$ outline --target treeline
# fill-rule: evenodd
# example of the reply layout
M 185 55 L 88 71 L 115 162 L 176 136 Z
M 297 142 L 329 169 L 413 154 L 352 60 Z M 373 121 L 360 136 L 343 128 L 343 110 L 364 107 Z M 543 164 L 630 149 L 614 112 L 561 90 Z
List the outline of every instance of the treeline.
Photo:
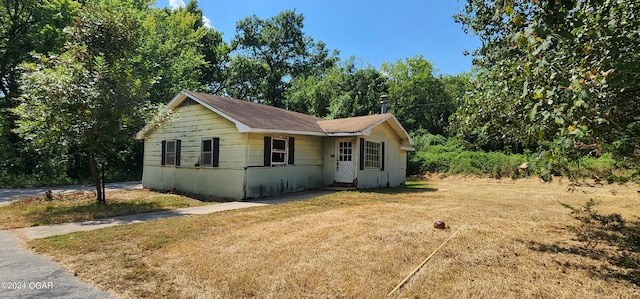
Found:
M 0 186 L 84 180 L 90 176 L 97 185 L 99 164 L 106 162 L 110 179 L 128 179 L 140 177 L 143 145 L 131 137 L 147 122 L 171 117 L 162 107 L 181 89 L 202 91 L 262 103 L 327 118 L 335 118 L 379 113 L 379 96 L 386 93 L 390 99 L 389 108 L 416 140 L 439 134 L 453 143 L 422 149 L 413 158 L 419 171 L 453 171 L 451 164 L 444 170 L 441 160 L 469 161 L 468 169 L 489 156 L 485 166 L 500 164 L 498 156 L 479 154 L 497 152 L 517 155 L 510 165 L 525 159 L 534 162 L 536 174 L 545 178 L 564 173 L 579 173 L 573 165 L 588 158 L 614 161 L 615 168 L 636 168 L 640 159 L 640 53 L 637 46 L 640 42 L 640 2 L 631 0 L 609 1 L 504 1 L 466 0 L 464 9 L 454 17 L 466 33 L 478 35 L 483 45 L 472 52 L 475 67 L 470 74 L 443 76 L 422 56 L 403 58 L 376 68 L 353 57 L 343 61 L 334 50 L 304 33 L 304 16 L 290 9 L 265 20 L 252 15 L 237 22 L 235 36 L 227 43 L 217 31 L 206 26 L 196 0 L 179 9 L 157 8 L 149 0 L 20 0 L 3 2 L 0 14 Z M 440 153 L 454 153 L 438 156 L 433 164 L 427 159 Z M 477 153 L 455 154 L 471 150 Z
M 440 76 L 431 63 L 421 56 L 384 63 L 379 69 L 354 57 L 341 61 L 338 50 L 332 50 L 304 32 L 304 16 L 290 9 L 265 20 L 252 15 L 237 22 L 235 36 L 226 43 L 220 33 L 205 25 L 196 0 L 179 9 L 158 8 L 145 0 L 52 0 L 38 1 L 20 0 L 4 2 L 0 15 L 0 77 L 0 186 L 73 182 L 93 178 L 95 184 L 101 165 L 106 162 L 108 179 L 115 180 L 140 178 L 142 166 L 142 144 L 131 137 L 155 116 L 167 116 L 162 107 L 181 89 L 203 91 L 266 104 L 327 118 L 336 118 L 380 113 L 379 97 L 386 93 L 392 99 L 388 107 L 409 131 L 424 130 L 437 134 L 448 134 L 448 119 L 457 108 L 470 78 L 468 74 Z

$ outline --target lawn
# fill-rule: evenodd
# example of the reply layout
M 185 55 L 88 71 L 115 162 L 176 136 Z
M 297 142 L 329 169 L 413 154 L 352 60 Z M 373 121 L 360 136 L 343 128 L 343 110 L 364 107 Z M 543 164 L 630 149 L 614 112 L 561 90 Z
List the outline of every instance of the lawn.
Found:
M 618 253 L 608 244 L 589 244 L 575 240 L 579 223 L 561 203 L 579 207 L 591 199 L 599 203 L 595 209 L 604 213 L 619 213 L 629 221 L 640 214 L 640 197 L 635 186 L 607 185 L 571 187 L 567 182 L 544 183 L 534 179 L 516 181 L 457 177 L 439 178 L 433 177 L 421 182 L 412 182 L 403 188 L 368 191 L 347 191 L 295 202 L 196 216 L 180 217 L 146 223 L 103 229 L 98 232 L 85 232 L 30 241 L 29 246 L 59 262 L 82 280 L 126 298 L 266 298 L 383 298 L 415 268 L 456 232 L 406 284 L 391 297 L 443 298 L 640 298 L 640 283 L 638 270 L 615 263 L 610 259 Z M 449 228 L 444 230 L 433 229 L 433 220 L 444 219 Z
M 179 195 L 158 193 L 145 190 L 134 190 L 130 191 L 108 191 L 106 195 L 107 204 L 98 204 L 95 198 L 95 193 L 87 192 L 78 192 L 60 195 L 54 195 L 52 200 L 48 200 L 43 196 L 31 197 L 22 199 L 5 206 L 0 206 L 0 229 L 10 229 L 33 226 L 84 221 L 116 216 L 164 210 L 193 206 L 203 205 L 203 202 Z

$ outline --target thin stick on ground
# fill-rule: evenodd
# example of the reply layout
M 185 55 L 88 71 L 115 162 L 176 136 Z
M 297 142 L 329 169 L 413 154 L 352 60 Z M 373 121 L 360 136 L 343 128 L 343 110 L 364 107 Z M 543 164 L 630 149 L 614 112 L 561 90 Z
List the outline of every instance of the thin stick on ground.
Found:
M 403 285 L 407 283 L 409 279 L 417 273 L 437 252 L 461 230 L 464 226 L 465 225 L 463 225 L 446 240 L 431 253 L 424 261 L 405 277 L 394 289 L 389 292 L 387 296 L 390 296 L 395 292 L 400 289 Z

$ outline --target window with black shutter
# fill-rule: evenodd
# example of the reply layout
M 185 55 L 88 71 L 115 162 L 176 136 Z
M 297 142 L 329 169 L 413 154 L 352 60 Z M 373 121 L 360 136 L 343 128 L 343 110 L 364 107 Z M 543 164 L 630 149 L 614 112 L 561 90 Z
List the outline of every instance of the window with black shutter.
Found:
M 181 141 L 182 140 L 163 140 L 162 142 L 161 165 L 171 165 L 180 166 Z
M 200 166 L 218 167 L 219 163 L 219 144 L 220 138 L 209 138 L 201 140 L 201 145 Z

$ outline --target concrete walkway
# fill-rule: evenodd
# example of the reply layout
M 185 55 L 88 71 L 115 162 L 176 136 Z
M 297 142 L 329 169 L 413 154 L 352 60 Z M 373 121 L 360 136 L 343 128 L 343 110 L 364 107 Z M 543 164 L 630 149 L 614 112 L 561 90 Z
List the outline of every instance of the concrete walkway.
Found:
M 119 225 L 138 223 L 179 216 L 206 214 L 223 211 L 258 206 L 267 205 L 262 203 L 240 202 L 226 202 L 228 203 L 213 204 L 209 205 L 146 213 L 130 215 L 72 223 L 68 223 L 40 226 L 22 228 L 14 230 L 17 234 L 29 240 L 76 232 L 94 230 Z
M 94 230 L 112 226 L 144 222 L 161 219 L 180 216 L 209 214 L 224 211 L 252 207 L 269 205 L 304 199 L 320 196 L 335 192 L 330 190 L 309 190 L 307 191 L 299 192 L 247 201 L 237 201 L 213 204 L 209 205 L 146 213 L 130 215 L 73 223 L 68 223 L 40 226 L 22 228 L 13 230 L 19 235 L 29 240 L 82 231 Z
M 276 204 L 315 197 L 335 192 L 331 190 L 310 190 L 280 196 L 268 197 L 250 201 L 237 201 L 194 207 L 132 215 L 109 218 L 83 222 L 23 228 L 11 231 L 0 231 L 0 298 L 115 298 L 109 293 L 98 291 L 90 285 L 81 282 L 75 277 L 67 272 L 56 263 L 22 248 L 19 244 L 18 236 L 29 240 L 81 231 L 88 231 L 112 226 L 144 222 L 180 216 L 207 214 L 236 209 Z

